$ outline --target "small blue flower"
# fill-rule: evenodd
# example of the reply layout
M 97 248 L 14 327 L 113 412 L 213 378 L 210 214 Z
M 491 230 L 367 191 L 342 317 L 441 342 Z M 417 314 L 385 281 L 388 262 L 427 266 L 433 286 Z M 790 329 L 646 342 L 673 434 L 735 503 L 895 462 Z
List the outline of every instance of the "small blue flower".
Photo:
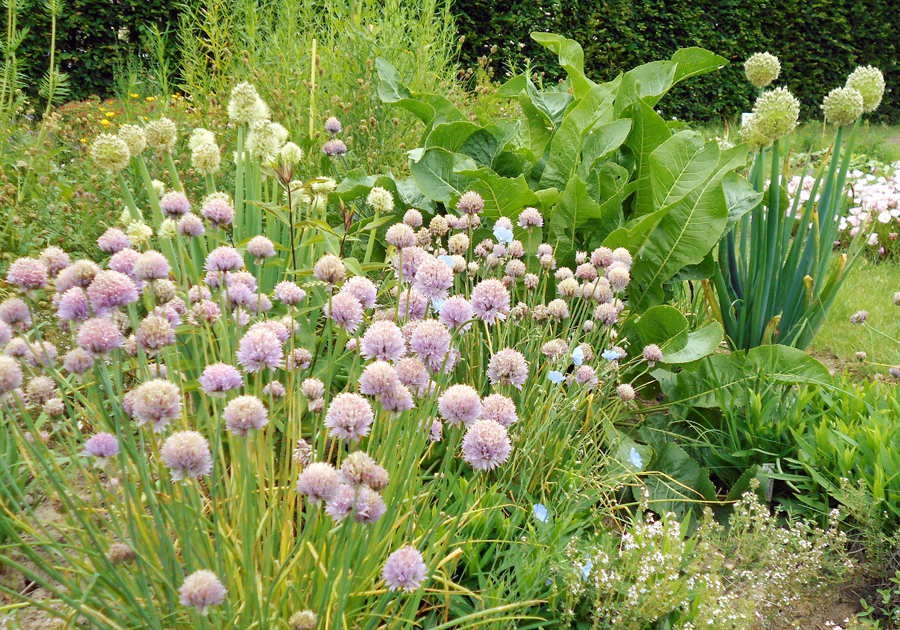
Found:
M 493 233 L 498 242 L 502 243 L 507 244 L 511 243 L 514 237 L 512 230 L 501 226 L 494 227 Z
M 579 346 L 573 351 L 572 356 L 572 360 L 575 366 L 581 366 L 583 363 L 585 355 L 583 349 Z
M 442 299 L 436 298 L 431 300 L 431 304 L 435 312 L 440 313 L 442 308 L 444 304 L 444 300 Z
M 605 359 L 611 361 L 615 361 L 625 355 L 614 349 L 610 349 L 608 350 L 604 350 L 600 355 Z
M 451 269 L 455 268 L 455 262 L 452 256 L 446 255 L 438 256 L 438 259 L 448 265 Z
M 549 371 L 548 377 L 550 381 L 556 384 L 560 384 L 564 379 L 563 374 L 557 371 Z
M 552 579 L 548 579 L 545 581 L 545 585 L 548 586 L 552 585 L 553 582 Z
M 640 453 L 636 449 L 632 447 L 629 457 L 629 462 L 634 466 L 639 469 L 643 469 L 643 464 L 642 459 Z
M 588 560 L 586 564 L 582 567 L 581 572 L 583 581 L 587 580 L 590 574 L 593 567 L 593 563 L 592 560 Z
M 536 519 L 543 523 L 548 522 L 549 516 L 547 508 L 542 504 L 534 504 L 533 507 L 533 512 Z

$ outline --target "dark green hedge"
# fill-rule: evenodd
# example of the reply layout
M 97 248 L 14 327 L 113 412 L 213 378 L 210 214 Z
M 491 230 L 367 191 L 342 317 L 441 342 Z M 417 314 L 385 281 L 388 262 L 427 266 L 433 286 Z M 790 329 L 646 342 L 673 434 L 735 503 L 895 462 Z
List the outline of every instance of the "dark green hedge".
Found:
M 660 103 L 666 115 L 693 120 L 729 118 L 749 109 L 755 91 L 743 76 L 742 61 L 752 53 L 767 50 L 780 58 L 783 70 L 777 85 L 787 85 L 802 102 L 804 118 L 819 118 L 819 103 L 828 90 L 843 84 L 847 74 L 858 65 L 877 65 L 885 74 L 888 91 L 875 119 L 893 122 L 900 121 L 900 16 L 897 0 L 579 0 L 453 0 L 460 33 L 465 36 L 463 63 L 474 64 L 495 45 L 499 48 L 491 58 L 501 63 L 504 73 L 510 63 L 522 68 L 526 57 L 550 78 L 559 78 L 559 69 L 554 56 L 531 40 L 530 31 L 556 32 L 578 41 L 584 48 L 587 73 L 596 80 L 607 80 L 639 64 L 669 57 L 678 47 L 701 46 L 732 60 L 732 65 L 717 73 L 689 81 L 687 86 L 676 89 Z
M 64 0 L 62 14 L 58 19 L 57 56 L 61 71 L 70 74 L 71 97 L 78 99 L 93 94 L 107 96 L 113 92 L 113 71 L 118 61 L 123 58 L 124 48 L 130 43 L 133 48 L 137 46 L 142 31 L 157 23 L 163 31 L 170 25 L 173 34 L 178 20 L 177 0 Z M 50 19 L 44 10 L 42 0 L 28 0 L 18 18 L 18 27 L 29 27 L 29 33 L 17 52 L 27 78 L 26 91 L 33 95 L 37 90 L 37 83 L 47 70 L 49 57 Z M 121 28 L 129 29 L 128 41 L 121 41 L 116 37 Z M 0 12 L 5 26 L 7 15 L 4 7 Z M 175 39 L 172 35 L 169 46 L 174 47 Z

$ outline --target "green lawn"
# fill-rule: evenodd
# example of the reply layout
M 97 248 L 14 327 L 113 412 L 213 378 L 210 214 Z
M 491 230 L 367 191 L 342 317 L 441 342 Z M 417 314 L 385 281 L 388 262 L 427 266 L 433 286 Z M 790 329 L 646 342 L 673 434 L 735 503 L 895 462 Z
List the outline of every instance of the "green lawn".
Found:
M 900 307 L 893 305 L 893 293 L 900 290 L 900 264 L 893 262 L 884 262 L 876 265 L 863 260 L 846 280 L 830 312 L 827 321 L 808 350 L 839 374 L 844 368 L 860 376 L 885 375 L 888 366 L 900 365 L 900 343 L 893 342 L 878 334 L 866 326 L 859 326 L 849 323 L 850 316 L 861 309 L 870 312 L 867 322 L 873 327 L 896 339 L 900 339 Z M 855 357 L 857 350 L 867 353 L 866 364 L 861 364 Z

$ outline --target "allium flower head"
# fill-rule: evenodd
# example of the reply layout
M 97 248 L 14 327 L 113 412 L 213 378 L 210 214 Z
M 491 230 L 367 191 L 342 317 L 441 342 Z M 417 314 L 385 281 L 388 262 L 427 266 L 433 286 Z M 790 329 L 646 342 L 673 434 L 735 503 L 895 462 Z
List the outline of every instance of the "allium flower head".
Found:
M 427 298 L 431 300 L 442 300 L 446 298 L 450 289 L 453 285 L 453 269 L 433 256 L 429 256 L 422 261 L 415 275 L 414 287 Z
M 412 394 L 407 386 L 399 385 L 382 394 L 379 399 L 383 409 L 390 413 L 398 414 L 413 409 L 414 405 Z
M 75 348 L 66 354 L 63 360 L 63 366 L 66 371 L 78 375 L 83 374 L 92 368 L 94 363 L 93 356 L 86 351 L 80 348 Z
M 403 219 L 403 223 L 413 228 L 417 228 L 423 225 L 423 217 L 421 212 L 415 208 L 411 208 L 405 212 Z
M 547 306 L 549 314 L 552 318 L 558 321 L 569 318 L 570 314 L 569 308 L 565 301 L 558 299 L 553 299 Z
M 21 386 L 23 377 L 21 369 L 16 361 L 11 356 L 0 355 L 0 395 L 4 395 L 12 391 Z
M 510 305 L 510 295 L 503 283 L 495 279 L 482 280 L 472 291 L 470 301 L 474 314 L 480 319 L 489 324 L 504 320 L 509 313 Z
M 438 400 L 438 408 L 440 416 L 452 426 L 461 424 L 470 425 L 482 416 L 482 404 L 477 391 L 469 385 L 463 384 L 457 384 L 449 387 L 446 391 Z
M 228 113 L 229 117 L 233 122 L 240 123 L 248 123 L 258 118 L 260 114 L 260 108 L 259 103 L 261 100 L 254 86 L 246 82 L 239 84 L 232 89 L 231 95 L 228 107 Z
M 348 442 L 356 442 L 362 437 L 368 435 L 374 418 L 374 414 L 370 403 L 360 395 L 352 393 L 342 393 L 334 398 L 328 408 L 325 419 L 325 425 L 331 429 L 331 434 L 338 439 L 342 439 Z
M 142 426 L 151 422 L 154 432 L 162 432 L 170 422 L 180 416 L 182 405 L 180 389 L 174 383 L 161 379 L 154 379 L 139 386 L 135 391 L 133 399 L 133 415 L 138 426 Z
M 851 324 L 859 325 L 863 324 L 866 320 L 869 314 L 867 310 L 861 310 L 851 315 L 850 320 Z
M 424 318 L 428 305 L 428 299 L 415 288 L 411 288 L 401 291 L 398 297 L 398 311 L 400 318 L 412 321 L 417 321 Z
M 325 392 L 325 387 L 323 382 L 317 378 L 306 378 L 301 384 L 301 393 L 308 399 L 314 399 L 323 397 Z
M 73 287 L 62 294 L 58 302 L 57 311 L 57 317 L 62 321 L 77 321 L 89 319 L 91 315 L 91 309 L 86 295 L 83 289 L 77 287 Z M 95 304 L 94 309 L 98 314 L 102 314 L 104 310 Z
M 427 568 L 423 560 L 421 553 L 411 546 L 406 546 L 390 554 L 381 572 L 381 576 L 391 591 L 402 590 L 406 592 L 412 592 L 419 588 L 427 577 Z
M 224 398 L 226 392 L 240 388 L 243 384 L 243 378 L 235 367 L 222 363 L 214 363 L 206 366 L 198 380 L 200 385 L 200 389 L 208 395 L 213 397 Z
M 206 177 L 214 174 L 221 168 L 221 154 L 219 148 L 214 141 L 197 144 L 191 148 L 191 163 L 195 170 L 202 176 Z
M 149 250 L 141 254 L 132 267 L 132 273 L 136 279 L 147 281 L 167 278 L 170 272 L 171 268 L 167 259 L 160 253 L 154 250 Z
M 650 344 L 645 346 L 642 352 L 642 355 L 645 361 L 652 367 L 663 358 L 663 353 L 659 346 L 655 344 Z
M 329 500 L 336 492 L 340 484 L 340 478 L 331 464 L 319 462 L 309 464 L 300 474 L 296 488 L 299 493 L 306 496 L 315 503 Z
M 289 354 L 286 364 L 286 369 L 291 370 L 304 370 L 308 368 L 312 357 L 310 351 L 304 348 L 297 348 Z
M 160 452 L 161 458 L 164 464 L 170 471 L 172 481 L 180 481 L 186 477 L 195 478 L 209 475 L 212 469 L 212 457 L 208 442 L 200 433 L 193 431 L 184 431 L 174 433 L 166 440 Z
M 129 150 L 130 156 L 135 157 L 141 154 L 147 146 L 146 138 L 143 130 L 140 126 L 126 124 L 121 126 L 118 132 L 118 136 L 127 146 Z
M 757 99 L 753 107 L 753 115 L 750 120 L 751 130 L 765 140 L 764 146 L 769 146 L 775 141 L 791 131 L 796 127 L 800 110 L 800 102 L 785 88 L 777 88 L 765 92 Z
M 272 257 L 276 255 L 274 244 L 271 240 L 264 236 L 259 235 L 252 238 L 247 245 L 247 252 L 260 261 L 266 258 Z
M 97 274 L 87 290 L 87 294 L 90 299 L 91 306 L 97 314 L 133 303 L 139 298 L 137 288 L 133 280 L 125 274 L 114 270 L 105 270 Z M 80 289 L 71 289 L 62 296 L 69 295 L 71 291 L 80 291 Z
M 385 239 L 388 244 L 400 249 L 414 246 L 416 241 L 414 232 L 412 228 L 404 223 L 397 223 L 388 228 Z
M 102 466 L 108 458 L 117 455 L 120 451 L 118 440 L 114 435 L 104 432 L 99 432 L 86 441 L 84 447 L 83 455 L 87 457 L 93 457 L 99 459 L 97 466 Z
M 535 227 L 543 227 L 543 219 L 539 211 L 535 208 L 531 207 L 527 207 L 519 214 L 518 221 L 518 225 L 523 228 L 528 229 Z
M 266 368 L 273 370 L 277 369 L 281 366 L 283 359 L 283 351 L 281 343 L 276 335 L 270 330 L 266 328 L 255 328 L 244 334 L 239 343 L 237 355 L 239 364 L 243 366 L 246 371 L 252 373 L 258 372 Z
M 51 246 L 44 249 L 40 255 L 40 260 L 46 265 L 49 276 L 54 277 L 62 270 L 70 265 L 70 258 L 68 254 L 58 247 Z
M 481 213 L 484 207 L 484 201 L 480 194 L 474 191 L 468 191 L 461 196 L 456 206 L 459 211 L 467 215 L 473 215 Z
M 287 130 L 281 125 L 265 119 L 259 119 L 250 122 L 250 130 L 245 143 L 245 148 L 251 155 L 264 162 L 274 162 L 288 136 Z
M 158 151 L 165 152 L 170 152 L 174 149 L 177 138 L 177 126 L 173 121 L 165 117 L 162 117 L 148 123 L 145 128 L 145 135 L 147 143 L 150 147 Z
M 251 430 L 260 430 L 268 424 L 267 411 L 261 400 L 254 396 L 244 395 L 232 399 L 226 406 L 222 414 L 227 430 L 240 437 L 246 437 Z
M 106 555 L 107 559 L 114 565 L 122 564 L 134 560 L 136 555 L 133 549 L 122 543 L 118 543 L 111 545 Z
M 104 252 L 113 254 L 127 248 L 131 247 L 130 241 L 124 232 L 116 228 L 109 228 L 98 239 L 97 244 L 99 249 Z
M 324 305 L 323 312 L 326 318 L 332 319 L 335 324 L 346 332 L 353 333 L 356 331 L 363 319 L 363 307 L 361 302 L 354 296 L 351 293 L 342 291 L 332 297 L 329 302 Z
M 128 145 L 119 137 L 109 134 L 104 133 L 97 136 L 92 144 L 90 151 L 91 156 L 98 166 L 112 173 L 117 173 L 128 166 L 131 155 Z
M 14 297 L 5 299 L 0 305 L 0 321 L 4 322 L 11 328 L 15 330 L 24 330 L 31 325 L 31 318 L 30 311 L 26 303 L 19 298 Z
M 219 605 L 224 601 L 227 591 L 213 572 L 208 570 L 198 570 L 187 577 L 180 588 L 180 603 L 184 606 L 195 608 L 201 615 L 207 616 L 209 607 Z
M 450 333 L 446 326 L 438 321 L 430 319 L 422 322 L 411 335 L 410 342 L 410 349 L 433 371 L 440 370 L 450 349 L 451 337 Z
M 177 191 L 171 191 L 163 196 L 159 203 L 163 215 L 167 217 L 179 217 L 188 213 L 191 209 L 191 205 L 184 193 Z
M 366 366 L 359 378 L 358 383 L 360 393 L 367 395 L 377 396 L 385 393 L 400 385 L 398 376 L 394 368 L 387 362 L 382 360 L 378 360 Z
M 47 341 L 33 342 L 30 346 L 26 346 L 26 351 L 23 356 L 28 364 L 33 367 L 48 367 L 54 364 L 57 358 L 58 353 L 55 345 Z
M 303 150 L 296 144 L 292 142 L 286 142 L 281 148 L 279 155 L 283 164 L 298 164 L 303 158 Z
M 877 109 L 882 100 L 885 89 L 885 83 L 883 75 L 879 69 L 872 66 L 859 66 L 849 76 L 844 87 L 856 89 L 861 95 L 863 99 L 863 111 L 867 112 L 871 112 Z
M 471 303 L 462 296 L 456 295 L 445 300 L 441 309 L 439 318 L 440 322 L 452 329 L 457 329 L 461 327 L 472 319 L 474 312 Z M 466 329 L 472 325 L 467 323 Z
M 323 154 L 332 157 L 343 157 L 349 151 L 346 145 L 341 139 L 330 139 L 323 144 L 322 149 Z
M 201 219 L 192 213 L 187 213 L 178 220 L 177 229 L 179 235 L 189 237 L 197 237 L 201 235 L 205 232 L 205 228 Z
M 288 281 L 282 281 L 275 286 L 274 293 L 275 298 L 286 305 L 293 306 L 301 302 L 306 296 L 306 292 L 295 283 Z
M 357 298 L 365 308 L 373 308 L 376 304 L 378 290 L 375 284 L 370 280 L 363 276 L 353 276 L 346 281 L 342 288 L 342 292 L 347 292 Z
M 377 464 L 373 458 L 363 451 L 355 451 L 347 456 L 341 464 L 339 473 L 344 483 L 354 487 L 364 485 L 376 491 L 382 491 L 389 483 L 388 472 L 381 466 Z
M 7 274 L 7 282 L 17 286 L 23 291 L 31 292 L 46 286 L 48 275 L 47 268 L 43 262 L 32 258 L 23 257 L 17 259 L 8 267 Z
M 482 409 L 481 418 L 487 420 L 493 420 L 507 428 L 518 421 L 518 417 L 515 403 L 508 397 L 498 394 L 492 394 L 482 399 Z
M 864 102 L 862 95 L 854 87 L 832 89 L 825 97 L 821 106 L 827 121 L 840 127 L 853 124 L 863 112 Z
M 616 392 L 619 397 L 624 403 L 628 403 L 634 400 L 635 396 L 635 391 L 633 387 L 629 384 L 621 384 L 616 388 Z
M 57 393 L 55 381 L 51 378 L 46 376 L 38 376 L 31 379 L 28 384 L 26 390 L 27 398 L 30 404 L 41 406 L 48 400 L 54 397 Z
M 614 263 L 607 268 L 607 278 L 611 287 L 614 292 L 619 293 L 623 291 L 627 287 L 631 280 L 629 271 L 627 267 L 620 263 Z
M 339 120 L 336 117 L 332 116 L 327 118 L 324 124 L 325 131 L 332 135 L 336 135 L 342 131 L 342 126 Z
M 511 445 L 506 428 L 495 420 L 479 420 L 470 426 L 467 430 L 462 442 L 462 455 L 464 460 L 476 470 L 483 471 L 492 470 L 507 461 L 511 451 Z
M 340 258 L 331 254 L 326 254 L 317 261 L 314 267 L 314 278 L 329 285 L 335 285 L 343 283 L 346 277 L 346 273 L 344 265 Z
M 777 57 L 767 52 L 763 52 L 754 54 L 744 62 L 744 69 L 748 80 L 758 89 L 762 89 L 766 87 L 778 78 L 781 70 L 781 64 Z
M 0 320 L 0 347 L 5 346 L 12 338 L 13 332 L 9 325 L 5 321 Z
M 100 268 L 94 263 L 88 260 L 79 260 L 62 270 L 58 275 L 55 281 L 55 287 L 58 293 L 62 293 L 73 287 L 86 287 L 90 285 L 96 275 L 100 272 Z
M 122 342 L 121 332 L 112 320 L 104 318 L 93 318 L 84 322 L 80 328 L 77 337 L 78 346 L 96 356 L 104 355 L 121 346 Z
M 214 228 L 224 228 L 231 224 L 234 218 L 234 209 L 228 196 L 224 194 L 214 194 L 206 198 L 201 209 L 201 215 L 209 221 Z
M 406 344 L 400 329 L 394 322 L 382 320 L 373 323 L 363 336 L 360 345 L 360 354 L 367 359 L 378 359 L 386 361 L 397 361 L 406 355 Z
M 379 186 L 375 186 L 370 191 L 366 199 L 367 203 L 375 212 L 383 215 L 391 213 L 394 208 L 394 201 L 392 193 L 384 188 Z
M 208 271 L 222 272 L 227 271 L 236 271 L 244 267 L 244 263 L 243 258 L 235 248 L 228 246 L 220 246 L 215 249 L 207 256 L 204 267 Z
M 521 353 L 515 350 L 507 348 L 499 351 L 491 357 L 488 368 L 488 375 L 492 384 L 508 385 L 512 385 L 520 390 L 527 379 L 528 371 L 528 364 Z

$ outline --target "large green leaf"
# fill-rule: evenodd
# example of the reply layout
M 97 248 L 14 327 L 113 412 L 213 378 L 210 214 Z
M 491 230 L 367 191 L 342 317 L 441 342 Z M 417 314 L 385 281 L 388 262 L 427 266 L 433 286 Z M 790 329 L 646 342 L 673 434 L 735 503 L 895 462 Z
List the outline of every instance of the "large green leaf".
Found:
M 663 362 L 669 364 L 682 364 L 694 362 L 713 353 L 720 346 L 724 336 L 724 331 L 721 325 L 716 321 L 712 321 L 687 334 L 687 344 L 679 350 L 673 352 L 665 351 L 663 357 Z
M 382 58 L 378 58 L 375 63 L 378 80 L 377 91 L 382 102 L 395 104 L 406 109 L 421 119 L 426 125 L 439 124 L 444 122 L 463 121 L 467 120 L 466 116 L 450 101 L 443 96 L 432 94 L 422 94 L 412 93 L 402 82 L 400 76 L 395 67 Z
M 715 143 L 705 143 L 701 135 L 693 131 L 682 131 L 670 137 L 650 154 L 650 177 L 655 207 L 662 207 L 679 201 L 707 179 L 718 163 L 719 151 L 710 149 L 716 147 Z
M 468 121 L 456 121 L 437 125 L 433 127 L 426 137 L 424 143 L 425 148 L 438 147 L 453 152 L 459 151 L 468 138 L 481 129 L 478 125 Z
M 670 352 L 676 352 L 684 348 L 688 341 L 688 322 L 684 315 L 676 308 L 666 305 L 660 305 L 649 309 L 638 317 L 630 320 L 626 326 L 625 333 L 627 337 L 638 342 L 634 347 L 638 352 L 647 345 L 655 344 L 661 347 L 665 356 Z
M 540 157 L 553 136 L 554 123 L 545 108 L 538 107 L 532 99 L 529 91 L 523 91 L 519 97 L 519 103 L 526 121 L 520 131 L 523 146 L 531 155 L 532 161 L 536 162 Z
M 410 169 L 412 176 L 419 188 L 426 197 L 442 203 L 449 204 L 452 198 L 461 196 L 472 179 L 461 172 L 476 170 L 477 166 L 470 157 L 438 148 L 420 149 L 410 152 Z
M 674 84 L 691 77 L 717 70 L 728 64 L 726 59 L 707 50 L 696 47 L 690 47 L 677 50 L 671 57 L 671 61 L 676 63 L 676 70 L 674 78 Z
M 744 215 L 758 205 L 765 193 L 756 191 L 747 179 L 733 172 L 728 172 L 723 179 L 722 185 L 725 196 L 728 213 L 726 232 L 730 230 Z
M 594 168 L 599 161 L 606 158 L 624 143 L 631 129 L 632 119 L 624 118 L 592 128 L 584 141 L 582 153 L 583 174 Z
M 669 405 L 679 404 L 705 408 L 715 408 L 723 404 L 729 404 L 735 394 L 750 388 L 758 381 L 788 385 L 803 384 L 827 385 L 832 379 L 825 366 L 801 350 L 782 345 L 768 345 L 755 348 L 749 351 L 714 355 L 701 361 L 696 370 L 681 370 L 674 380 L 660 381 Z
M 667 207 L 645 216 L 634 219 L 624 226 L 615 230 L 603 241 L 603 245 L 612 249 L 622 247 L 633 253 L 641 253 L 646 247 L 651 234 L 672 207 Z M 628 185 L 638 184 L 636 182 L 632 182 Z
M 673 442 L 667 442 L 658 447 L 648 470 L 657 474 L 648 474 L 643 480 L 649 494 L 649 508 L 658 513 L 673 512 L 680 517 L 693 510 L 698 509 L 705 503 L 716 501 L 716 490 L 709 478 L 709 472 L 703 468 L 679 446 Z M 640 500 L 641 488 L 635 487 L 633 491 L 636 500 Z
M 615 103 L 615 112 L 619 114 L 638 101 L 642 101 L 652 108 L 672 86 L 676 75 L 677 64 L 671 61 L 654 61 L 637 67 L 624 74 L 619 88 Z
M 584 53 L 582 47 L 575 40 L 569 39 L 557 34 L 538 32 L 532 32 L 531 37 L 534 41 L 557 54 L 559 63 L 566 71 L 571 81 L 576 98 L 582 97 L 596 85 L 586 77 L 584 71 Z
M 624 144 L 631 150 L 635 164 L 634 179 L 640 183 L 634 199 L 632 205 L 635 216 L 641 216 L 649 214 L 658 209 L 653 203 L 653 194 L 650 173 L 651 168 L 650 157 L 651 153 L 671 136 L 671 132 L 659 114 L 643 101 L 637 101 L 628 113 L 634 123 Z
M 540 180 L 540 189 L 553 187 L 564 189 L 575 169 L 580 155 L 584 136 L 595 123 L 602 121 L 605 114 L 611 112 L 614 96 L 605 85 L 596 85 L 581 99 L 576 101 L 564 117 L 560 126 L 550 143 L 550 154 Z
M 502 177 L 485 167 L 473 170 L 463 170 L 458 174 L 472 178 L 467 188 L 480 194 L 484 200 L 483 215 L 488 218 L 495 218 L 501 216 L 515 218 L 521 210 L 527 206 L 535 206 L 540 205 L 540 199 L 528 186 L 523 175 L 513 178 Z
M 414 180 L 410 178 L 399 180 L 390 174 L 384 175 L 366 175 L 362 168 L 357 168 L 346 174 L 337 187 L 335 193 L 341 200 L 348 201 L 367 196 L 372 187 L 380 186 L 390 191 L 393 195 L 397 208 L 404 211 L 412 207 L 434 212 L 434 203 L 422 194 Z

